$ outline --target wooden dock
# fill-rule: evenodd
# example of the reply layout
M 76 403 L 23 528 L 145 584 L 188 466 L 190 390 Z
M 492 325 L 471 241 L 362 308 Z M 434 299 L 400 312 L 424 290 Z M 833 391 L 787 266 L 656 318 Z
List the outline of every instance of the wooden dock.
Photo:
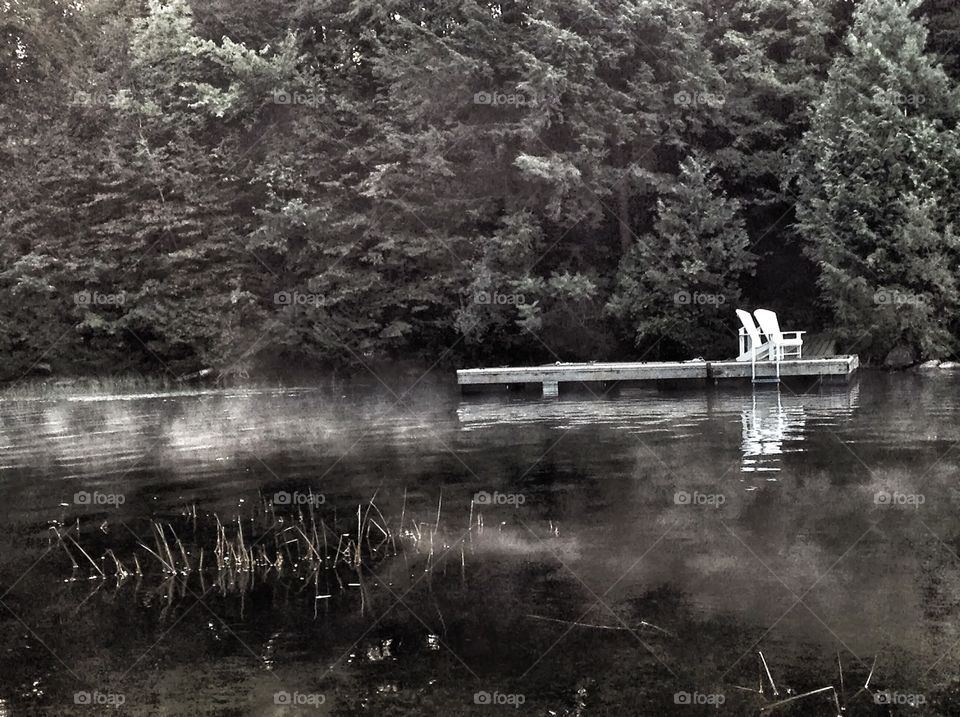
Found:
M 729 379 L 752 380 L 752 370 L 750 361 L 727 360 L 717 361 L 694 360 L 682 362 L 571 363 L 560 363 L 529 367 L 513 367 L 462 369 L 457 371 L 458 384 L 463 387 L 542 385 L 543 396 L 557 396 L 561 385 L 655 381 L 716 381 Z M 835 378 L 848 381 L 859 367 L 859 358 L 855 355 L 836 356 L 781 360 L 779 367 L 780 377 Z M 761 382 L 777 381 L 777 364 L 772 361 L 757 361 L 756 366 L 756 377 Z

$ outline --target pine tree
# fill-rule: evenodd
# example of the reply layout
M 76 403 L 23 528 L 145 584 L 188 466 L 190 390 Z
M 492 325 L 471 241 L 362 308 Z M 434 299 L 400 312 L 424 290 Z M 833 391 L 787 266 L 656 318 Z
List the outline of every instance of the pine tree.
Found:
M 0 354 L 4 359 L 0 379 L 18 377 L 38 362 L 50 362 L 70 347 L 72 297 L 68 291 L 59 291 L 56 279 L 64 269 L 56 244 L 73 230 L 74 222 L 71 213 L 91 185 L 86 181 L 90 164 L 84 132 L 69 117 L 75 82 L 90 61 L 85 50 L 95 45 L 99 30 L 79 5 L 63 0 L 12 0 L 0 6 L 0 135 L 0 272 Z
M 866 0 L 857 9 L 847 43 L 849 54 L 836 59 L 798 159 L 799 227 L 820 270 L 819 286 L 824 301 L 833 313 L 839 335 L 847 344 L 847 349 L 880 356 L 902 341 L 928 357 L 948 354 L 956 344 L 945 322 L 959 308 L 956 287 L 959 253 L 952 227 L 958 207 L 955 190 L 960 164 L 955 127 L 958 112 L 956 88 L 933 58 L 925 52 L 926 30 L 911 14 L 919 4 L 916 0 Z
M 648 347 L 656 341 L 683 352 L 715 357 L 734 350 L 730 315 L 740 298 L 739 283 L 743 275 L 751 271 L 754 257 L 748 252 L 748 240 L 738 202 L 724 196 L 713 168 L 701 157 L 694 155 L 683 161 L 677 183 L 658 203 L 658 214 L 652 232 L 644 235 L 632 246 L 620 265 L 617 288 L 608 309 L 632 329 L 637 346 Z

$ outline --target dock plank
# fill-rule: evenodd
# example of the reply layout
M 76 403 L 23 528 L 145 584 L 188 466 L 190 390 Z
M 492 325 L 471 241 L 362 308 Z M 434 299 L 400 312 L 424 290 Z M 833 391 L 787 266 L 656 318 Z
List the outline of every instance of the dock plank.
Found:
M 531 367 L 513 367 L 457 370 L 458 383 L 466 385 L 559 382 L 559 383 L 681 379 L 707 379 L 707 361 L 691 361 L 687 362 L 662 362 L 553 364 Z
M 675 380 L 699 380 L 750 379 L 752 375 L 751 363 L 735 360 L 713 361 L 695 360 L 684 362 L 561 363 L 529 367 L 509 367 L 462 369 L 457 371 L 457 382 L 462 386 L 542 384 L 546 395 L 555 395 L 559 384 Z M 855 355 L 836 356 L 785 360 L 780 362 L 780 377 L 819 377 L 836 376 L 848 379 L 859 368 L 859 358 Z M 777 369 L 775 362 L 761 361 L 756 363 L 756 377 L 761 378 L 776 377 Z

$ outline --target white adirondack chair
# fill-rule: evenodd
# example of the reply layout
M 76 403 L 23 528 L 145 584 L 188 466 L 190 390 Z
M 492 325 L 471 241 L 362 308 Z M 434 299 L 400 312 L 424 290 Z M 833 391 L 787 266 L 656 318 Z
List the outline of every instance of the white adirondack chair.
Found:
M 754 314 L 760 327 L 770 344 L 770 353 L 777 366 L 777 379 L 780 375 L 780 362 L 786 358 L 802 358 L 803 331 L 782 332 L 780 328 L 776 313 L 765 309 L 757 309 Z
M 802 336 L 806 331 L 793 331 L 787 332 L 781 331 L 776 313 L 765 309 L 757 309 L 754 314 L 761 329 L 772 345 L 772 354 L 775 360 L 782 360 L 787 357 L 802 358 Z
M 756 382 L 756 361 L 766 355 L 769 359 L 771 347 L 770 343 L 764 343 L 761 334 L 749 312 L 737 308 L 736 313 L 740 320 L 742 325 L 739 331 L 739 354 L 736 360 L 741 361 L 751 360 L 752 378 Z

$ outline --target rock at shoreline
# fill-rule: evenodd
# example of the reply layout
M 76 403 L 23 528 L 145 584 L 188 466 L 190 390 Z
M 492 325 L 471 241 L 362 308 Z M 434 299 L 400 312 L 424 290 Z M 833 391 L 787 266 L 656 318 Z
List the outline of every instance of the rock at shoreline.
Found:
M 918 366 L 918 370 L 926 370 L 937 369 L 942 363 L 938 360 L 929 360 L 922 363 Z
M 945 361 L 940 364 L 938 368 L 951 370 L 952 369 L 960 369 L 960 362 L 952 361 Z
M 905 344 L 899 344 L 888 353 L 884 361 L 884 366 L 896 370 L 908 368 L 916 363 L 917 359 L 915 351 L 912 346 Z

